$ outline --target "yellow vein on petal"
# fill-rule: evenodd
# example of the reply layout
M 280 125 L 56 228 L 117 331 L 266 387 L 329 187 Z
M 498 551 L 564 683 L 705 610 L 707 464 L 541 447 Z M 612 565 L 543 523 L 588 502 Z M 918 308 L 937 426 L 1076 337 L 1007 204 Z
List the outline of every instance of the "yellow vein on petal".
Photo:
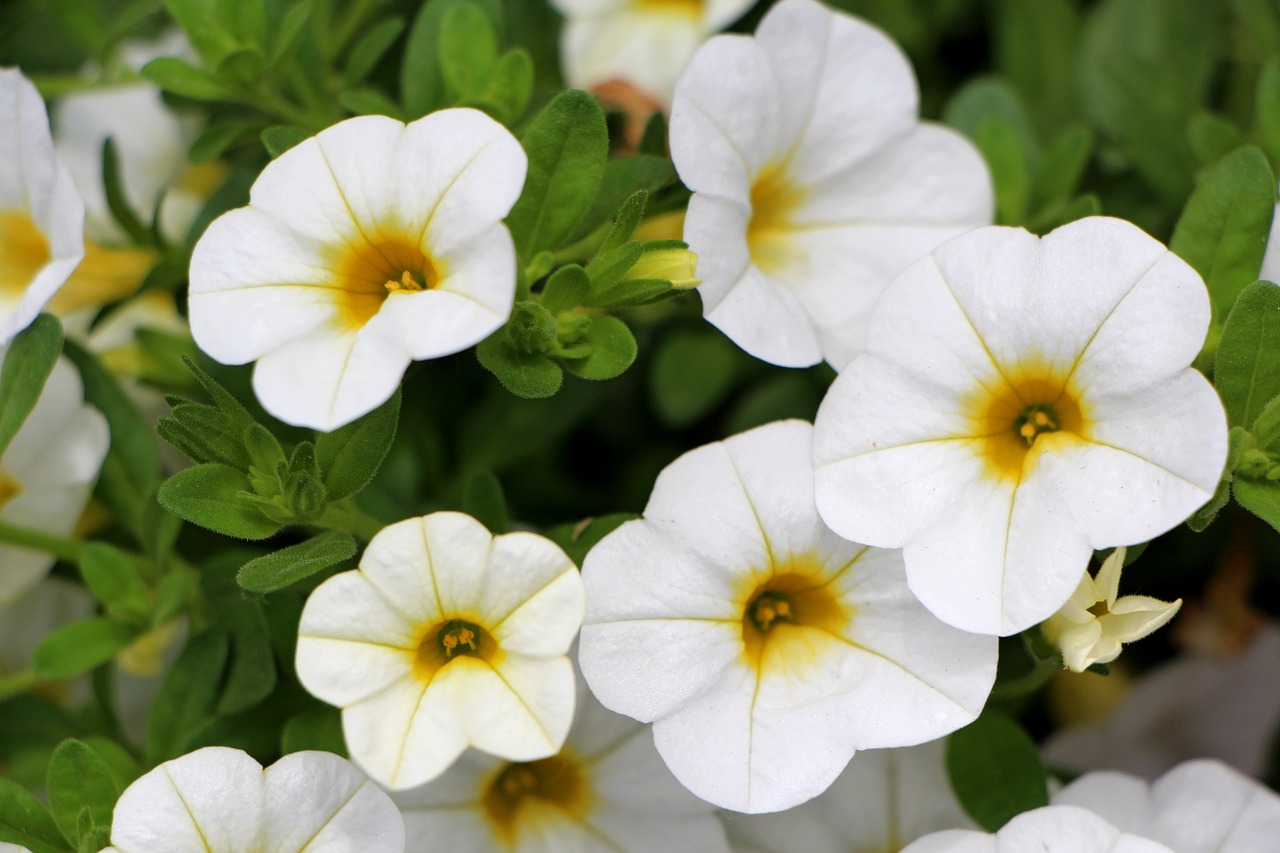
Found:
M 319 835 L 347 806 L 351 804 L 361 791 L 373 784 L 370 780 L 366 779 L 352 791 L 352 792 L 311 835 L 295 853 L 306 853 L 307 849 Z M 287 853 L 285 850 L 278 853 Z
M 186 812 L 203 845 L 207 853 L 213 853 L 211 845 L 205 836 L 202 828 L 196 818 L 190 806 L 183 795 L 181 790 L 166 767 L 161 767 L 172 789 Z

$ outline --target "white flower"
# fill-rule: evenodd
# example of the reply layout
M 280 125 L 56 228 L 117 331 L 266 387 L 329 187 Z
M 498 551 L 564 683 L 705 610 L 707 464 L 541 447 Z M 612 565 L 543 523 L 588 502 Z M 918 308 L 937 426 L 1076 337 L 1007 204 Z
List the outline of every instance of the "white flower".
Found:
M 361 116 L 339 123 L 284 153 L 265 168 L 251 190 L 249 206 L 224 214 L 209 227 L 194 250 L 190 272 L 190 322 L 197 344 L 216 360 L 233 365 L 257 360 L 252 383 L 264 408 L 286 422 L 330 431 L 372 410 L 392 395 L 410 361 L 455 353 L 485 338 L 508 319 L 515 293 L 515 253 L 510 233 L 501 221 L 521 193 L 528 159 L 508 130 L 475 109 L 439 111 L 408 125 L 383 116 Z
M 966 630 L 1007 636 L 1043 620 L 1068 601 L 1093 550 L 1150 539 L 1178 524 L 1212 496 L 1226 461 L 1226 414 L 1211 384 L 1188 365 L 1200 350 L 1209 321 L 1209 300 L 1201 279 L 1187 264 L 1135 226 L 1117 219 L 1092 217 L 1061 227 L 1042 239 L 1020 229 L 994 227 L 976 230 L 948 242 L 898 276 L 877 307 L 867 350 L 836 379 L 819 409 L 815 430 L 818 507 L 827 523 L 845 537 L 881 547 L 903 547 L 911 590 L 940 619 Z
M 857 749 L 918 744 L 970 723 L 982 708 L 995 676 L 996 640 L 955 630 L 934 619 L 908 592 L 899 553 L 871 549 L 842 540 L 820 522 L 813 501 L 810 424 L 789 420 L 771 424 L 686 453 L 660 473 L 642 519 L 628 522 L 605 538 L 587 556 L 583 573 L 588 592 L 588 613 L 581 640 L 580 663 L 587 682 L 604 706 L 653 724 L 656 747 L 678 779 L 701 798 L 736 811 L 760 812 L 787 809 L 819 794 L 833 782 Z
M 16 69 L 0 69 L 0 345 L 28 326 L 84 257 L 84 208 L 67 168 L 55 158 L 45 105 L 35 86 Z
M 1064 667 L 1076 672 L 1083 672 L 1095 663 L 1109 663 L 1119 657 L 1122 645 L 1145 637 L 1169 622 L 1181 607 L 1181 599 L 1168 603 L 1149 597 L 1133 595 L 1118 597 L 1120 579 L 1127 549 L 1123 546 L 1116 549 L 1102 564 L 1095 579 L 1086 572 L 1069 600 L 1060 610 L 1044 622 L 1041 627 L 1045 637 L 1062 651 Z
M 1019 814 L 994 834 L 963 830 L 948 830 L 927 836 L 905 847 L 900 853 L 1032 853 L 1166 853 L 1176 853 L 1160 843 L 1123 832 L 1093 813 L 1076 807 L 1054 805 Z
M 887 36 L 869 25 L 808 0 L 782 0 L 767 13 L 753 38 L 720 35 L 701 48 L 677 87 L 670 126 L 672 158 L 683 181 L 693 191 L 683 236 L 699 257 L 700 290 L 707 319 L 753 356 L 784 366 L 805 366 L 825 359 L 839 370 L 863 347 L 868 316 L 879 295 L 898 272 L 949 237 L 993 220 L 993 193 L 988 171 L 976 149 L 954 130 L 917 121 L 917 86 L 908 60 Z
M 0 459 L 0 521 L 59 537 L 71 534 L 82 513 L 108 448 L 109 436 L 106 420 L 97 410 L 83 403 L 81 380 L 69 363 L 59 358 L 36 405 Z M 0 604 L 16 600 L 39 583 L 52 566 L 56 558 L 46 553 L 6 544 L 0 546 Z
M 582 688 L 576 718 L 563 750 L 556 755 L 531 762 L 504 762 L 469 751 L 445 775 L 424 787 L 396 795 L 411 840 L 407 853 L 429 853 L 447 846 L 450 853 L 532 853 L 570 851 L 577 853 L 652 853 L 659 850 L 686 853 L 730 853 L 724 834 L 713 808 L 683 790 L 662 763 L 644 726 L 606 710 Z
M 1053 796 L 1053 803 L 1087 808 L 1122 829 L 1164 843 L 1176 853 L 1255 853 L 1275 849 L 1280 839 L 1280 795 L 1218 761 L 1196 760 L 1178 765 L 1153 783 L 1118 772 L 1094 772 L 1078 778 Z
M 679 77 L 697 48 L 711 35 L 735 21 L 752 6 L 752 0 L 550 0 L 567 19 L 561 34 L 561 56 L 566 82 L 572 88 L 590 89 L 619 79 L 637 87 L 663 104 L 669 103 Z
M 111 843 L 102 853 L 173 853 L 198 850 L 210 853 L 313 853 L 403 853 L 405 842 L 404 824 L 392 799 L 344 759 L 326 752 L 300 752 L 287 755 L 266 769 L 239 749 L 207 747 L 163 764 L 133 782 L 118 799 L 113 815 Z
M 937 740 L 917 747 L 860 751 L 824 794 L 789 811 L 767 815 L 725 815 L 725 823 L 733 849 L 739 853 L 875 853 L 897 852 L 910 841 L 938 830 L 973 826 L 956 800 L 944 768 L 944 740 Z
M 167 107 L 156 84 L 137 78 L 131 82 L 87 88 L 60 96 L 53 109 L 54 147 L 60 160 L 66 165 L 86 206 L 86 232 L 94 241 L 119 242 L 126 238 L 108 208 L 103 180 L 102 145 L 109 136 L 114 141 L 119 161 L 121 183 L 126 201 L 148 223 L 161 198 L 187 167 L 187 153 L 198 127 L 192 120 L 181 118 Z M 136 74 L 146 62 L 161 56 L 191 54 L 184 35 L 177 31 L 155 42 L 129 42 L 120 46 L 121 64 Z M 180 242 L 197 206 L 185 197 L 182 188 L 174 187 L 176 198 L 166 198 L 162 224 L 168 236 Z M 173 203 L 183 211 L 177 219 L 167 216 Z M 86 76 L 101 76 L 101 70 L 91 65 Z
M 567 652 L 584 616 L 584 592 L 579 572 L 565 553 L 548 539 L 524 531 L 494 537 L 477 520 L 459 513 L 441 512 L 393 524 L 377 534 L 364 552 L 359 569 L 335 575 L 311 593 L 301 617 L 296 666 L 301 684 L 320 699 L 343 708 L 343 728 L 352 759 L 391 790 L 415 787 L 439 775 L 469 746 L 518 762 L 553 756 L 563 744 L 574 714 L 574 673 Z
M 1135 682 L 1127 698 L 1102 725 L 1056 731 L 1041 749 L 1048 764 L 1075 772 L 1099 769 L 1118 769 L 1153 778 L 1184 760 L 1204 756 L 1219 758 L 1250 776 L 1265 773 L 1267 756 L 1280 720 L 1280 626 L 1268 621 L 1239 655 L 1227 656 L 1191 652 L 1151 670 Z

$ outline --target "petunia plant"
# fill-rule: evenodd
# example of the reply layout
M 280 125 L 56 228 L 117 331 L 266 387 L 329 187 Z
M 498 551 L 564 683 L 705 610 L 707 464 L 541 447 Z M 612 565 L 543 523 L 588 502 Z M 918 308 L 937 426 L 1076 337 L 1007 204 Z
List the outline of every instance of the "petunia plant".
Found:
M 721 853 L 1085 850 L 1261 853 L 1280 831 L 1280 663 L 1280 9 L 1275 3 L 1134 0 L 10 0 L 0 28 L 0 853 L 423 851 L 687 851 Z

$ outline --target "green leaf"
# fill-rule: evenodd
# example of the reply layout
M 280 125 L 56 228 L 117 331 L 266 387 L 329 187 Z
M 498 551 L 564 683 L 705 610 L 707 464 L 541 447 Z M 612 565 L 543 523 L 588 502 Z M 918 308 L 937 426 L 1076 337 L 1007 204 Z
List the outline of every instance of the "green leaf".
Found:
M 1255 480 L 1238 477 L 1233 481 L 1233 490 L 1236 500 L 1245 508 L 1280 532 L 1280 481 L 1266 480 Z
M 108 137 L 102 142 L 102 180 L 106 202 L 113 219 L 134 242 L 143 245 L 154 243 L 153 235 L 130 205 L 124 189 L 124 179 L 114 138 Z
M 1272 398 L 1262 409 L 1255 420 L 1252 429 L 1258 445 L 1262 449 L 1271 451 L 1280 450 L 1280 396 Z
M 946 743 L 946 766 L 952 789 L 965 811 L 984 829 L 994 832 L 1016 815 L 1048 804 L 1046 773 L 1033 742 L 1015 721 L 999 713 L 988 712 L 966 727 L 952 734 Z
M 117 790 L 122 792 L 126 788 L 142 774 L 142 769 L 132 754 L 117 742 L 100 735 L 89 735 L 81 739 L 105 764 Z
M 103 604 L 109 614 L 119 620 L 141 625 L 146 623 L 150 614 L 150 602 L 148 588 L 142 577 L 137 562 L 126 553 L 106 543 L 97 541 L 85 544 L 78 563 L 81 575 L 96 599 Z
M 168 480 L 161 486 L 157 497 L 162 506 L 185 520 L 227 536 L 250 540 L 265 539 L 275 534 L 282 527 L 242 499 L 242 493 L 253 492 L 245 473 L 228 466 L 216 463 L 207 463 L 184 470 Z
M 1019 225 L 1025 220 L 1031 196 L 1031 180 L 1028 154 L 1024 149 L 1018 133 L 1008 120 L 995 113 L 983 118 L 978 128 L 975 142 L 990 168 L 995 188 L 997 219 L 998 224 Z
M 1264 66 L 1258 80 L 1254 115 L 1262 146 L 1272 165 L 1280 165 L 1280 57 L 1272 57 Z
M 542 250 L 553 250 L 562 246 L 595 198 L 605 168 L 608 140 L 604 115 L 595 99 L 584 91 L 569 90 L 553 99 L 525 132 L 522 143 L 529 157 L 528 172 L 523 192 L 507 219 L 521 259 L 529 259 Z
M 230 100 L 232 97 L 219 80 L 204 70 L 197 68 L 176 57 L 163 57 L 150 61 L 141 71 L 141 75 L 168 92 L 197 100 L 214 101 Z
M 1039 208 L 1068 202 L 1077 189 L 1093 151 L 1095 142 L 1094 135 L 1086 126 L 1076 125 L 1067 128 L 1057 135 L 1045 150 L 1040 167 L 1035 177 L 1031 194 L 1035 206 Z
M 75 844 L 88 834 L 80 828 L 78 819 L 83 809 L 87 810 L 90 830 L 111 827 L 113 810 L 120 792 L 111 769 L 95 751 L 82 741 L 69 739 L 56 748 L 50 761 L 48 773 L 48 787 L 52 814 L 63 834 Z
M 645 246 L 638 241 L 633 240 L 615 248 L 601 251 L 586 268 L 591 280 L 591 288 L 586 304 L 594 306 L 608 305 L 610 301 L 610 292 L 641 258 L 645 251 Z
M 1199 163 L 1206 166 L 1216 163 L 1244 144 L 1244 136 L 1240 129 L 1230 121 L 1208 112 L 1202 112 L 1192 117 L 1187 129 L 1189 143 Z
M 63 347 L 63 332 L 60 322 L 53 315 L 41 314 L 12 340 L 0 366 L 0 454 L 7 449 L 38 401 Z
M 220 688 L 229 650 L 226 634 L 215 631 L 208 631 L 193 638 L 170 670 L 153 704 L 147 723 L 145 746 L 147 765 L 154 765 L 184 755 L 203 727 L 213 720 L 213 710 Z
M 216 0 L 218 19 L 223 29 L 240 44 L 261 47 L 265 41 L 267 27 L 265 5 L 261 0 Z
M 220 156 L 230 147 L 244 136 L 261 126 L 259 122 L 242 121 L 240 122 L 223 122 L 210 125 L 191 145 L 188 158 L 191 162 L 197 164 L 210 161 Z
M 224 24 L 223 16 L 219 14 L 219 0 L 164 0 L 164 5 L 177 24 L 182 28 L 194 47 L 210 65 L 215 65 L 239 46 L 239 41 L 233 32 L 229 32 Z
M 315 706 L 302 711 L 290 718 L 283 728 L 281 744 L 282 751 L 286 754 L 306 750 L 322 750 L 346 757 L 347 752 L 343 735 L 340 710 L 329 706 Z
M 656 414 L 668 426 L 678 429 L 691 426 L 715 408 L 731 391 L 737 375 L 737 359 L 734 347 L 721 335 L 708 331 L 689 329 L 672 332 L 661 341 L 653 357 L 653 363 L 648 375 L 648 389 Z
M 998 0 L 995 11 L 996 65 L 1016 88 L 1037 119 L 1038 126 L 1046 130 L 1060 127 L 1075 115 L 1077 94 L 1077 56 L 1079 44 L 1080 12 L 1073 0 Z
M 440 66 L 446 92 L 454 102 L 473 100 L 486 87 L 496 67 L 498 55 L 498 43 L 493 20 L 477 3 L 457 4 L 446 11 L 441 22 L 439 41 Z
M 274 38 L 274 45 L 271 50 L 269 63 L 273 67 L 277 66 L 290 54 L 298 43 L 304 29 L 313 11 L 314 5 L 313 0 L 300 0 L 291 6 L 282 19 L 278 30 Z
M 238 571 L 237 580 L 241 587 L 251 592 L 266 594 L 283 589 L 337 563 L 352 557 L 356 553 L 357 543 L 350 534 L 339 531 L 328 531 L 305 541 L 247 562 Z
M 384 20 L 376 25 L 362 36 L 350 51 L 344 70 L 344 77 L 348 86 L 353 86 L 364 80 L 374 69 L 405 29 L 405 20 L 396 16 Z
M 398 104 L 377 90 L 365 88 L 343 90 L 338 97 L 338 102 L 345 110 L 353 115 L 383 115 L 398 119 L 402 117 L 402 112 Z
M 227 84 L 232 89 L 251 89 L 260 83 L 265 65 L 265 59 L 260 49 L 256 47 L 245 47 L 232 52 L 222 59 L 216 66 L 215 77 L 218 81 Z
M 306 131 L 292 126 L 279 125 L 270 127 L 262 131 L 261 141 L 269 156 L 274 159 L 311 136 Z
M 990 78 L 978 78 L 964 85 L 947 103 L 944 113 L 945 122 L 977 142 L 985 122 L 996 120 L 1013 132 L 1031 170 L 1035 171 L 1039 165 L 1039 146 L 1036 133 L 1022 101 L 1015 90 L 1004 81 Z
M 1214 373 L 1214 381 L 1221 396 L 1231 425 L 1252 429 L 1256 418 L 1266 405 L 1280 393 L 1280 286 L 1262 281 L 1248 285 L 1240 294 L 1228 316 L 1218 348 Z
M 1216 4 L 1193 0 L 1104 0 L 1089 11 L 1081 44 L 1080 93 L 1084 110 L 1094 124 L 1117 142 L 1144 180 L 1169 203 L 1180 204 L 1190 189 L 1197 164 L 1184 131 L 1190 117 L 1204 106 L 1213 76 L 1223 19 Z
M 541 305 L 548 311 L 555 314 L 577 307 L 582 304 L 590 288 L 590 278 L 581 266 L 575 264 L 562 267 L 550 276 L 543 288 L 540 300 Z
M 648 200 L 649 192 L 643 188 L 631 194 L 619 208 L 612 225 L 600 247 L 597 256 L 619 248 L 631 241 L 636 229 L 642 220 Z
M 329 500 L 337 501 L 358 493 L 374 478 L 389 450 L 396 435 L 401 405 L 401 395 L 398 390 L 387 402 L 353 422 L 331 432 L 317 434 L 315 446 L 315 460 L 323 474 L 323 481 Z
M 651 194 L 673 182 L 676 178 L 676 173 L 671 161 L 664 157 L 641 154 L 632 157 L 611 159 L 606 162 L 594 199 L 567 242 L 572 242 L 585 237 L 610 220 L 621 215 L 620 208 L 636 194 L 641 191 Z M 632 236 L 628 234 L 620 242 L 624 242 Z
M 495 0 L 430 0 L 422 5 L 409 31 L 401 68 L 401 92 L 406 118 L 415 119 L 448 104 L 441 67 L 440 46 L 444 18 L 451 9 L 462 5 L 478 7 L 489 16 L 496 30 L 501 22 L 502 12 L 500 3 Z
M 463 495 L 463 510 L 481 522 L 494 534 L 506 533 L 510 526 L 510 520 L 501 482 L 492 471 L 486 470 L 473 475 L 468 481 Z
M 1274 212 L 1276 193 L 1275 180 L 1265 158 L 1257 148 L 1245 147 L 1236 151 L 1206 171 L 1182 212 L 1170 243 L 1170 248 L 1195 268 L 1204 279 L 1211 296 L 1215 321 L 1221 323 L 1245 285 L 1257 279 Z
M 277 672 L 271 649 L 269 631 L 260 601 L 227 596 L 209 607 L 213 622 L 231 635 L 231 652 L 224 688 L 215 709 L 218 714 L 236 714 L 253 707 L 267 698 L 274 689 L 277 682 Z
M 543 354 L 523 352 L 515 347 L 504 330 L 500 330 L 476 346 L 476 355 L 481 364 L 498 378 L 499 382 L 509 391 L 519 397 L 530 399 L 552 397 L 559 389 L 563 380 L 563 374 L 560 366 Z
M 533 91 L 534 73 L 533 61 L 528 51 L 518 48 L 507 52 L 501 57 L 489 78 L 488 85 L 478 99 L 481 104 L 491 107 L 495 117 L 507 124 L 511 124 L 521 117 L 527 109 Z
M 547 531 L 547 536 L 563 548 L 568 556 L 580 567 L 591 549 L 607 535 L 627 521 L 638 518 L 634 513 L 615 513 L 585 519 L 579 523 L 559 525 Z
M 32 657 L 33 668 L 41 678 L 49 680 L 63 679 L 86 672 L 109 661 L 136 638 L 139 632 L 136 628 L 102 617 L 94 617 L 65 625 L 46 637 L 35 650 Z
M 655 110 L 648 119 L 637 147 L 637 154 L 651 156 L 661 159 L 667 159 L 667 123 L 664 113 L 660 110 Z
M 34 853 L 68 853 L 73 849 L 66 843 L 50 811 L 24 788 L 7 778 L 0 777 L 0 841 L 24 846 Z
M 593 317 L 583 342 L 591 346 L 591 353 L 584 358 L 564 360 L 564 369 L 584 379 L 604 380 L 613 378 L 621 374 L 634 362 L 637 355 L 637 346 L 634 336 L 624 322 L 610 315 Z

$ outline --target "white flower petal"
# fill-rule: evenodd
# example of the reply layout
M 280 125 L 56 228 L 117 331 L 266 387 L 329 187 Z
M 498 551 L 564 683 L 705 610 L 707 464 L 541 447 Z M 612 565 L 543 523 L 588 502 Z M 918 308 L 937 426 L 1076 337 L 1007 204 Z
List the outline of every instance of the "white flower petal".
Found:
M 622 10 L 611 15 L 567 22 L 561 34 L 561 53 L 566 83 L 573 88 L 591 89 L 614 80 L 625 80 L 662 104 L 670 103 L 678 80 L 707 33 L 697 15 L 677 9 L 669 14 L 661 11 Z
M 265 771 L 264 849 L 279 853 L 401 853 L 405 845 L 404 823 L 396 806 L 386 794 L 348 762 L 330 753 L 306 751 L 287 755 Z
M 814 0 L 785 0 L 773 6 L 757 27 L 756 40 L 765 53 L 777 83 L 778 122 L 781 128 L 779 149 L 790 151 L 790 165 L 806 184 L 813 185 L 887 144 L 908 131 L 916 122 L 918 95 L 914 75 L 905 54 L 884 33 L 861 20 L 837 13 Z M 761 99 L 767 95 L 760 89 L 751 97 Z M 874 86 L 860 82 L 875 80 Z
M 1073 806 L 1053 805 L 1018 814 L 994 835 L 959 830 L 950 830 L 924 837 L 903 849 L 902 853 L 1025 853 L 1033 850 L 1039 853 L 1174 853 L 1160 843 L 1122 832 L 1096 814 Z
M 697 52 L 676 88 L 670 123 L 671 155 L 683 182 L 695 192 L 708 194 L 745 205 L 749 204 L 749 190 L 756 177 L 778 154 L 778 122 L 776 84 L 766 56 L 756 40 L 734 34 L 712 38 Z M 691 243 L 694 251 L 702 251 Z
M 220 853 L 256 853 L 262 848 L 265 786 L 262 767 L 246 753 L 223 747 L 208 747 L 164 764 L 137 780 L 121 796 L 114 810 L 111 841 L 123 853 L 188 853 L 193 850 L 216 850 Z

